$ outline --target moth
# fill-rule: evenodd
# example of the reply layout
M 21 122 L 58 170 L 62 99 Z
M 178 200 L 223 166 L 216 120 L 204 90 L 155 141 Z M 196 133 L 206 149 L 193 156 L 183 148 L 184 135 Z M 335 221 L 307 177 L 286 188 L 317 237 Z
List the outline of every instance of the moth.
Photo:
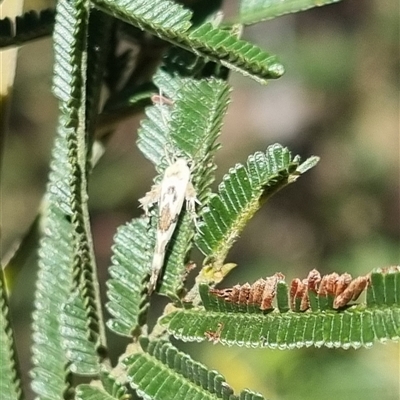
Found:
M 196 193 L 191 181 L 191 171 L 185 158 L 179 158 L 166 168 L 160 184 L 153 185 L 150 191 L 142 198 L 139 201 L 147 216 L 149 213 L 149 209 L 154 203 L 158 203 L 159 206 L 155 248 L 151 268 L 151 273 L 148 290 L 150 295 L 154 291 L 159 275 L 164 263 L 167 246 L 172 236 L 174 231 L 185 200 L 187 210 L 194 215 L 195 209 L 195 203 L 197 202 Z

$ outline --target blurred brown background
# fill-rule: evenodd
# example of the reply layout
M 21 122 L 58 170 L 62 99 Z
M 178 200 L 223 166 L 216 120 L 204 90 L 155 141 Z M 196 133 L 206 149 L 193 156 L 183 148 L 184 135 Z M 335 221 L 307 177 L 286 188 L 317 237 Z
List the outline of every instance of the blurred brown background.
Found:
M 397 2 L 346 0 L 336 4 L 268 21 L 246 29 L 243 37 L 280 56 L 287 71 L 284 77 L 264 87 L 233 73 L 230 80 L 233 87 L 232 99 L 221 138 L 222 148 L 217 157 L 217 184 L 230 166 L 245 161 L 248 155 L 278 141 L 305 158 L 313 154 L 321 157 L 320 163 L 297 182 L 279 193 L 256 215 L 230 253 L 228 261 L 239 264 L 223 285 L 243 283 L 281 271 L 289 280 L 295 276 L 304 277 L 310 269 L 317 268 L 323 273 L 348 272 L 354 275 L 367 274 L 372 268 L 399 264 L 399 6 Z M 218 369 L 237 390 L 247 387 L 260 391 L 270 399 L 398 399 L 400 394 L 399 381 L 399 344 L 377 344 L 371 349 L 350 350 L 306 349 L 288 351 L 227 348 L 204 343 L 181 346 L 211 368 Z M 24 46 L 19 52 L 10 130 L 6 143 L 2 181 L 2 250 L 3 256 L 26 231 L 35 216 L 45 188 L 49 159 L 57 120 L 57 104 L 50 91 L 52 72 L 52 51 L 50 38 Z M 139 213 L 137 200 L 150 186 L 155 171 L 134 146 L 139 116 L 121 124 L 106 152 L 94 171 L 90 184 L 92 225 L 100 277 L 104 288 L 112 241 L 116 228 Z M 33 258 L 20 274 L 12 300 L 12 309 L 20 340 L 19 347 L 23 366 L 29 367 L 30 313 L 32 306 L 36 266 Z M 40 8 L 52 1 L 26 1 L 25 9 Z M 226 2 L 227 15 L 233 15 L 237 2 Z M 114 349 L 122 347 L 111 338 Z

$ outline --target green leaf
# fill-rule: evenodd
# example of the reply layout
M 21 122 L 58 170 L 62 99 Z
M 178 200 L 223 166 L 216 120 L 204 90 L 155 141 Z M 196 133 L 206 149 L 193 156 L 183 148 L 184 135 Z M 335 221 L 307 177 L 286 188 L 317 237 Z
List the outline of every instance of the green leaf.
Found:
M 195 187 L 198 199 L 202 204 L 206 203 L 210 191 L 209 187 L 214 179 L 215 166 L 213 162 L 213 157 L 217 147 L 215 143 L 222 125 L 222 120 L 227 108 L 229 91 L 227 86 L 224 82 L 214 79 L 198 81 L 187 79 L 181 80 L 176 77 L 171 77 L 166 73 L 161 71 L 157 76 L 156 81 L 162 92 L 167 94 L 174 101 L 173 106 L 154 106 L 146 110 L 147 118 L 141 125 L 138 141 L 138 146 L 147 158 L 155 163 L 160 174 L 156 179 L 156 183 L 160 181 L 167 164 L 164 157 L 167 152 L 172 153 L 172 157 L 183 157 L 193 164 L 192 181 Z M 190 249 L 194 233 L 193 217 L 183 212 L 169 246 L 165 261 L 165 271 L 159 292 L 178 300 L 186 273 L 187 254 Z M 152 222 L 152 230 L 156 229 L 158 217 L 156 210 Z
M 307 311 L 301 313 L 293 303 L 294 310 L 288 311 L 288 291 L 285 282 L 279 282 L 277 290 L 277 307 L 263 311 L 250 300 L 251 295 L 243 290 L 243 302 L 235 303 L 227 297 L 219 297 L 209 292 L 207 285 L 200 285 L 200 293 L 204 308 L 200 307 L 183 310 L 178 309 L 162 317 L 159 321 L 175 337 L 184 341 L 200 341 L 209 340 L 215 343 L 252 347 L 264 347 L 286 349 L 308 346 L 339 348 L 357 348 L 361 346 L 370 347 L 375 341 L 400 340 L 400 302 L 395 289 L 395 295 L 390 294 L 400 281 L 400 267 L 392 267 L 391 269 L 373 271 L 367 290 L 367 303 L 347 306 L 336 310 L 320 297 Z M 312 289 L 307 291 L 311 302 Z
M 43 224 L 43 229 L 45 233 L 40 242 L 38 279 L 35 295 L 35 310 L 33 314 L 33 352 L 32 389 L 43 399 L 61 398 L 67 387 L 66 378 L 67 373 L 66 368 L 68 361 L 61 343 L 59 316 L 62 304 L 66 302 L 70 294 L 72 282 L 73 244 L 71 239 L 73 235 L 72 226 L 68 219 L 72 216 L 69 202 L 70 192 L 68 181 L 72 168 L 68 162 L 66 135 L 63 122 L 60 118 L 60 126 L 53 151 L 50 176 L 46 195 L 47 207 L 44 211 Z
M 9 318 L 9 314 L 8 301 L 4 283 L 4 276 L 3 271 L 1 271 L 0 284 L 0 393 L 3 398 L 9 400 L 18 400 L 22 398 L 22 393 L 16 366 L 17 364 L 14 346 L 14 340 L 11 326 Z
M 288 184 L 296 180 L 302 171 L 308 169 L 298 165 L 298 157 L 292 159 L 289 150 L 277 144 L 268 147 L 266 153 L 258 152 L 249 157 L 245 166 L 238 164 L 225 175 L 222 182 L 219 186 L 218 194 L 212 195 L 208 204 L 203 213 L 203 220 L 199 227 L 199 233 L 196 239 L 196 245 L 207 257 L 204 263 L 214 264 L 217 270 L 221 268 L 228 252 L 248 222 L 266 199 Z M 307 165 L 315 165 L 317 158 L 313 157 L 314 163 L 306 161 Z
M 355 306 L 342 312 L 309 312 L 302 314 L 290 311 L 286 313 L 271 313 L 267 315 L 238 313 L 212 312 L 197 309 L 176 311 L 162 318 L 161 322 L 173 336 L 184 341 L 201 341 L 208 340 L 225 345 L 233 345 L 251 347 L 264 347 L 285 349 L 307 347 L 313 345 L 317 347 L 323 346 L 346 349 L 350 347 L 358 348 L 361 346 L 370 347 L 374 341 L 398 340 L 400 333 L 400 308 L 368 309 L 361 306 Z
M 210 61 L 194 53 L 177 46 L 173 46 L 169 50 L 163 60 L 165 67 L 168 71 L 174 71 L 182 77 L 198 79 L 206 79 L 211 77 L 227 81 L 229 76 L 230 70 L 226 67 L 216 62 Z
M 89 145 L 87 136 L 89 127 L 94 128 L 89 118 L 97 114 L 92 111 L 97 108 L 99 90 L 95 91 L 94 86 L 98 86 L 100 73 L 94 73 L 97 60 L 93 59 L 90 65 L 92 76 L 87 78 L 87 60 L 86 56 L 89 24 L 89 12 L 90 2 L 86 0 L 76 0 L 71 3 L 62 0 L 59 6 L 54 34 L 55 61 L 53 87 L 54 94 L 60 99 L 60 113 L 64 113 L 68 121 L 64 129 L 67 129 L 68 159 L 72 168 L 69 183 L 71 190 L 71 196 L 70 200 L 72 215 L 72 222 L 74 229 L 74 248 L 73 279 L 76 286 L 81 291 L 86 309 L 87 317 L 92 321 L 89 325 L 92 331 L 88 336 L 96 343 L 105 346 L 105 336 L 99 290 L 91 232 L 89 215 L 87 186 Z M 91 42 L 90 52 L 96 44 Z M 91 99 L 86 98 L 88 93 L 92 95 Z M 90 109 L 86 108 L 89 102 Z
M 167 0 L 157 0 L 150 2 L 143 0 L 133 2 L 129 0 L 94 0 L 95 5 L 110 14 L 174 44 L 212 61 L 218 62 L 227 67 L 252 78 L 261 83 L 266 83 L 267 79 L 278 78 L 284 73 L 284 68 L 278 61 L 276 57 L 265 52 L 256 46 L 239 39 L 233 34 L 225 30 L 213 27 L 210 23 L 206 23 L 193 30 L 188 30 L 191 26 L 191 13 L 175 3 Z
M 233 34 L 226 30 L 215 28 L 209 23 L 205 23 L 194 30 L 189 32 L 188 36 L 182 43 L 190 50 L 206 57 L 210 60 L 221 63 L 225 67 L 249 77 L 262 84 L 266 83 L 268 79 L 280 78 L 285 72 L 283 65 L 279 63 L 277 57 L 269 54 L 258 47 L 248 42 L 239 39 Z
M 149 273 L 149 266 L 152 249 L 154 245 L 154 237 L 149 236 L 148 219 L 136 219 L 124 226 L 119 228 L 114 240 L 112 261 L 112 265 L 109 270 L 111 278 L 107 283 L 108 290 L 107 293 L 109 301 L 106 306 L 113 318 L 107 322 L 108 327 L 118 334 L 130 337 L 135 333 L 140 332 L 140 328 L 145 322 L 146 313 L 149 305 L 147 295 L 147 284 Z
M 104 37 L 107 37 L 108 28 L 110 17 L 100 12 L 93 10 L 90 15 L 88 53 L 88 78 L 86 82 L 87 102 L 87 111 L 89 115 L 87 117 L 88 129 L 89 135 L 95 124 L 98 111 L 98 97 L 101 87 L 99 80 L 101 80 L 104 67 L 104 57 L 106 53 L 104 43 Z M 37 249 L 41 232 L 40 221 L 41 216 L 38 214 L 28 231 L 24 236 L 15 251 L 11 256 L 4 268 L 6 275 L 7 289 L 12 290 L 14 283 L 20 271 L 29 258 Z M 40 14 L 46 15 L 50 12 L 54 25 L 54 10 L 43 10 Z M 90 142 L 87 148 L 91 150 Z M 34 13 L 29 11 L 27 14 Z
M 120 398 L 116 397 L 115 397 L 111 395 L 105 391 L 101 388 L 96 386 L 92 386 L 87 384 L 82 384 L 77 386 L 75 396 L 75 400 L 115 400 Z
M 112 374 L 116 371 L 110 371 L 103 369 L 100 374 L 101 382 L 105 391 L 114 398 L 124 400 L 128 400 L 132 397 L 128 393 L 127 382 L 120 375 L 117 377 Z
M 340 1 L 341 0 L 241 0 L 240 5 L 240 11 L 238 21 L 239 22 L 246 25 L 254 24 L 265 20 L 272 19 L 279 16 L 290 13 L 293 13 L 306 10 L 315 7 L 322 6 Z
M 69 368 L 71 371 L 79 375 L 97 375 L 100 367 L 95 343 L 88 337 L 89 327 L 88 328 L 89 321 L 87 317 L 85 308 L 79 290 L 72 294 L 68 300 L 63 306 L 60 316 L 62 343 L 65 353 L 70 363 Z
M 221 130 L 223 121 L 229 101 L 229 88 L 225 82 L 213 79 L 197 81 L 188 79 L 183 81 L 182 87 L 177 96 L 172 113 L 170 126 L 171 138 L 176 145 L 185 155 L 189 156 L 194 165 L 193 180 L 197 193 L 198 200 L 203 204 L 207 203 L 210 192 L 210 186 L 214 179 L 214 172 L 216 167 L 213 161 L 215 153 L 219 146 L 216 142 Z
M 140 127 L 138 133 L 138 138 L 137 143 L 138 147 L 145 157 L 151 161 L 156 167 L 157 171 L 161 174 L 167 165 L 164 159 L 167 154 L 167 145 L 169 138 L 169 124 L 171 117 L 171 108 L 167 105 L 153 105 L 145 109 L 146 118 L 141 121 Z M 174 100 L 178 92 L 182 85 L 182 80 L 177 77 L 172 77 L 166 72 L 161 70 L 155 75 L 154 80 L 164 96 Z
M 152 341 L 145 347 L 146 353 L 137 353 L 128 357 L 123 361 L 127 369 L 128 377 L 131 386 L 145 399 L 169 400 L 192 399 L 201 400 L 222 398 L 231 400 L 242 399 L 264 399 L 261 395 L 246 390 L 241 393 L 239 397 L 233 394 L 233 390 L 226 382 L 223 376 L 214 371 L 209 370 L 203 365 L 195 361 L 188 355 L 178 351 L 169 341 Z
M 367 305 L 371 307 L 389 306 L 395 306 L 400 307 L 400 266 L 392 267 L 374 270 L 371 274 L 371 285 L 368 286 L 367 291 Z
M 55 13 L 54 9 L 46 9 L 39 12 L 33 11 L 28 11 L 21 15 L 16 17 L 15 22 L 8 18 L 0 19 L 0 48 L 4 48 L 10 46 L 18 46 L 33 40 L 48 36 L 52 33 L 54 25 Z
M 110 374 L 104 372 L 107 376 L 108 383 L 111 385 L 110 390 L 106 388 L 101 387 L 98 381 L 90 385 L 84 384 L 78 385 L 75 392 L 75 400 L 128 400 L 132 398 L 127 392 L 127 388 L 118 383 L 115 378 L 112 378 Z M 102 376 L 102 382 L 104 385 L 104 376 Z
M 60 110 L 68 113 L 71 120 L 68 125 L 76 124 L 79 117 L 79 113 L 81 106 L 82 97 L 85 92 L 81 90 L 83 86 L 83 73 L 84 62 L 83 57 L 86 44 L 86 40 L 88 25 L 88 2 L 85 0 L 75 0 L 71 2 L 65 0 L 61 0 L 58 4 L 56 12 L 56 23 L 53 35 L 55 59 L 54 66 L 53 92 L 58 99 L 65 103 L 66 108 Z
M 308 158 L 308 159 L 298 166 L 297 171 L 297 173 L 302 174 L 303 174 L 312 168 L 318 163 L 320 158 L 316 156 L 312 156 Z
M 176 301 L 180 301 L 184 283 L 187 273 L 187 266 L 189 262 L 188 255 L 191 249 L 191 241 L 194 235 L 193 218 L 186 213 L 180 217 L 176 228 L 172 238 L 168 246 L 168 250 L 164 262 L 164 270 L 162 274 L 162 280 L 158 290 L 158 292 L 167 296 Z
M 97 345 L 105 343 L 98 291 L 98 287 L 93 260 L 87 205 L 86 173 L 87 163 L 87 144 L 85 140 L 86 116 L 85 78 L 86 68 L 85 56 L 88 19 L 89 2 L 85 0 L 68 1 L 60 0 L 57 6 L 56 24 L 54 31 L 55 61 L 54 92 L 60 101 L 60 111 L 58 131 L 52 155 L 51 170 L 45 198 L 42 225 L 44 234 L 40 244 L 38 281 L 35 296 L 35 310 L 33 316 L 33 378 L 32 387 L 35 393 L 42 399 L 62 398 L 69 385 L 67 378 L 69 372 L 67 368 L 69 361 L 62 346 L 63 340 L 61 333 L 62 326 L 60 317 L 71 293 L 78 289 L 83 297 L 90 329 L 87 333 L 86 339 Z

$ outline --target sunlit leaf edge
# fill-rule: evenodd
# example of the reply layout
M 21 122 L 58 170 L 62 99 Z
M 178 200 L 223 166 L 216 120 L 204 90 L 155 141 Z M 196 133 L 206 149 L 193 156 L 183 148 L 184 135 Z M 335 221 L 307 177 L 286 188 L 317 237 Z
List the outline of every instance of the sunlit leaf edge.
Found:
M 18 400 L 22 399 L 22 390 L 18 372 L 17 369 L 17 363 L 13 333 L 9 317 L 9 310 L 3 271 L 1 271 L 0 284 L 0 366 L 0 392 L 4 398 L 12 400 Z
M 179 399 L 183 396 L 186 398 L 207 399 L 228 398 L 232 400 L 236 400 L 245 396 L 250 399 L 259 400 L 264 399 L 261 395 L 247 390 L 243 391 L 239 396 L 235 396 L 232 389 L 226 382 L 223 376 L 217 372 L 209 369 L 201 363 L 195 361 L 187 354 L 181 352 L 173 346 L 169 341 L 151 341 L 145 348 L 146 353 L 139 353 L 129 356 L 124 360 L 131 386 L 136 390 L 138 394 L 145 398 L 155 398 L 168 400 Z
M 400 266 L 375 269 L 367 278 L 366 303 L 355 304 L 337 309 L 330 308 L 319 309 L 311 308 L 303 312 L 279 306 L 279 298 L 277 308 L 263 311 L 254 307 L 223 303 L 208 291 L 207 285 L 200 285 L 200 293 L 206 309 L 201 307 L 184 310 L 177 310 L 162 317 L 160 322 L 174 336 L 185 341 L 198 341 L 209 340 L 215 343 L 252 347 L 291 348 L 307 346 L 325 347 L 357 348 L 361 346 L 370 347 L 375 341 L 400 340 Z M 354 278 L 353 282 L 358 282 L 360 278 Z M 288 297 L 288 289 L 283 294 Z M 288 299 L 284 301 L 288 304 Z
M 147 283 L 149 275 L 149 266 L 151 254 L 152 244 L 154 244 L 154 238 L 150 229 L 148 218 L 141 218 L 135 219 L 119 228 L 114 239 L 114 244 L 112 248 L 112 265 L 109 269 L 110 278 L 107 282 L 107 289 L 108 302 L 106 306 L 112 317 L 107 323 L 107 326 L 116 333 L 129 337 L 143 325 L 149 304 L 147 293 Z
M 249 220 L 261 206 L 264 200 L 287 184 L 295 181 L 301 173 L 298 169 L 298 156 L 292 158 L 288 149 L 278 144 L 273 144 L 267 148 L 266 153 L 258 152 L 248 157 L 246 165 L 238 164 L 225 175 L 218 189 L 218 193 L 212 196 L 202 215 L 203 219 L 199 226 L 199 231 L 196 238 L 196 245 L 206 256 L 205 263 L 211 263 L 222 264 L 228 252 Z
M 342 0 L 241 0 L 240 2 L 239 15 L 235 22 L 241 23 L 245 25 L 249 25 L 274 18 L 291 13 L 296 13 L 300 11 L 304 11 L 314 7 L 318 7 L 341 1 Z
M 233 34 L 223 29 L 215 28 L 208 22 L 191 31 L 189 29 L 191 25 L 190 20 L 191 12 L 167 0 L 159 0 L 152 2 L 150 6 L 145 0 L 133 2 L 125 0 L 93 0 L 96 6 L 112 15 L 175 44 L 206 58 L 220 63 L 225 66 L 254 79 L 260 83 L 265 84 L 268 79 L 278 78 L 284 74 L 284 67 L 278 62 L 276 57 L 271 55 L 254 45 L 239 39 Z
M 297 313 L 290 311 L 286 313 L 273 312 L 265 315 L 257 314 L 208 312 L 197 309 L 176 311 L 162 318 L 160 322 L 167 328 L 169 333 L 179 340 L 190 342 L 199 342 L 207 340 L 212 342 L 230 346 L 235 345 L 256 348 L 261 347 L 287 349 L 315 346 L 315 347 L 348 348 L 370 347 L 375 341 L 399 340 L 400 332 L 400 307 L 390 307 L 367 309 L 363 306 L 354 306 L 341 312 L 313 312 Z

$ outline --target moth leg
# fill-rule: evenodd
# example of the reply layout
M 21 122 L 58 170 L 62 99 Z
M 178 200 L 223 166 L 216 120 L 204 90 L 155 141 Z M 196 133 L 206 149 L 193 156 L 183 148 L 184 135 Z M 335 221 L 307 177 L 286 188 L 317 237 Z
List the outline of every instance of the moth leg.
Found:
M 151 190 L 146 193 L 145 196 L 139 199 L 140 207 L 142 207 L 145 212 L 145 215 L 148 216 L 149 214 L 149 209 L 153 204 L 158 202 L 160 198 L 161 192 L 161 186 L 158 184 L 151 186 Z
M 186 203 L 187 209 L 190 212 L 195 212 L 195 207 L 196 203 L 200 205 L 201 204 L 198 200 L 196 196 L 196 192 L 194 187 L 192 183 L 190 182 L 189 182 L 186 189 L 185 194 Z
M 187 211 L 191 214 L 191 216 L 193 219 L 196 229 L 198 229 L 196 210 L 195 211 L 196 202 L 199 206 L 201 204 L 197 198 L 195 188 L 194 188 L 192 183 L 190 181 L 187 186 L 185 194 L 186 202 L 186 207 Z

